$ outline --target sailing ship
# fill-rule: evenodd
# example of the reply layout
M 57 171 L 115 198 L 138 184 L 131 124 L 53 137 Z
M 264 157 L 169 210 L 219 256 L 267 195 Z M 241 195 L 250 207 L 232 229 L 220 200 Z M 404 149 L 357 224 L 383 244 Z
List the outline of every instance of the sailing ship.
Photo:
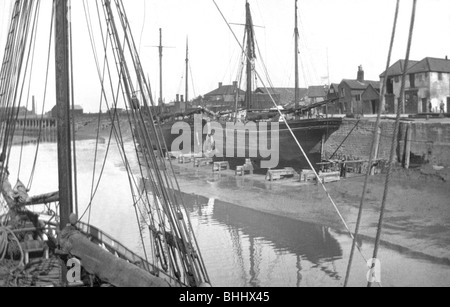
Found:
M 273 108 L 258 110 L 254 109 L 253 85 L 256 55 L 255 46 L 255 33 L 250 8 L 250 3 L 246 0 L 246 17 L 245 32 L 246 48 L 243 52 L 246 59 L 246 71 L 247 87 L 245 97 L 245 105 L 243 109 L 238 109 L 238 97 L 236 97 L 235 110 L 231 112 L 215 113 L 203 107 L 183 113 L 177 113 L 161 114 L 159 119 L 162 130 L 162 136 L 165 141 L 167 151 L 200 154 L 194 150 L 199 148 L 205 154 L 211 155 L 211 147 L 216 143 L 227 144 L 227 138 L 234 137 L 237 125 L 226 125 L 231 121 L 236 124 L 252 122 L 257 124 L 262 123 L 276 123 L 280 125 L 272 131 L 269 124 L 267 139 L 267 144 L 279 144 L 279 162 L 277 168 L 292 166 L 298 169 L 309 168 L 306 158 L 299 152 L 297 144 L 293 141 L 293 137 L 299 141 L 307 154 L 309 159 L 316 163 L 321 162 L 323 142 L 342 124 L 342 118 L 306 118 L 302 116 L 312 108 L 322 106 L 332 101 L 325 101 L 313 106 L 299 106 L 300 96 L 299 98 L 298 45 L 299 34 L 297 22 L 297 0 L 295 4 L 295 71 L 296 75 L 295 88 L 295 107 L 286 110 L 277 105 L 271 94 L 269 95 L 273 102 Z M 230 162 L 232 168 L 243 164 L 250 159 L 255 169 L 261 169 L 262 162 L 268 158 L 260 154 L 257 141 L 251 140 L 252 136 L 247 130 L 245 140 L 233 142 L 234 149 L 227 148 L 227 152 L 234 153 L 230 155 L 222 153 L 216 154 L 214 159 L 221 161 L 225 160 Z M 171 131 L 176 120 L 182 120 L 191 126 L 191 144 L 182 144 L 178 147 L 172 148 L 175 140 L 180 138 L 183 132 Z M 216 135 L 211 141 L 211 128 L 203 128 L 212 120 L 222 124 L 223 137 Z M 202 129 L 195 128 L 194 116 L 202 116 Z M 237 153 L 245 151 L 245 156 Z M 212 146 L 204 146 L 212 142 Z M 274 92 L 266 89 L 268 93 Z
M 56 0 L 53 5 L 51 38 L 54 32 L 56 80 L 58 167 L 59 191 L 31 197 L 32 187 L 24 185 L 19 178 L 14 188 L 10 181 L 10 160 L 17 116 L 17 111 L 27 99 L 22 96 L 23 87 L 27 82 L 34 56 L 33 48 L 37 30 L 37 19 L 42 8 L 40 1 L 14 0 L 1 74 L 0 88 L 1 94 L 0 102 L 2 109 L 1 120 L 0 190 L 8 211 L 0 218 L 0 287 L 23 286 L 48 287 L 70 286 L 161 287 L 194 287 L 210 285 L 210 280 L 179 191 L 173 169 L 154 150 L 163 151 L 156 126 L 143 121 L 144 116 L 153 116 L 151 95 L 128 22 L 126 11 L 122 1 L 97 1 L 97 13 L 102 34 L 105 61 L 104 70 L 109 76 L 98 71 L 103 101 L 114 100 L 111 104 L 107 103 L 109 111 L 105 117 L 111 128 L 110 143 L 114 137 L 128 174 L 133 204 L 139 229 L 142 246 L 150 246 L 152 252 L 142 251 L 134 252 L 108 234 L 78 217 L 76 162 L 75 115 L 69 111 L 74 103 L 71 7 L 69 0 Z M 117 104 L 121 94 L 127 108 L 126 123 L 139 133 L 139 146 L 146 155 L 139 154 L 136 135 L 132 134 L 132 144 L 140 167 L 137 175 L 130 165 L 131 157 L 125 149 L 122 132 L 123 122 L 117 112 Z M 135 190 L 136 175 L 150 181 L 151 189 Z M 107 63 L 113 54 L 116 71 Z M 86 211 L 90 210 L 95 199 L 92 195 Z M 142 231 L 146 229 L 148 233 L 147 241 Z M 111 85 L 111 94 L 106 85 L 109 81 Z M 100 132 L 101 115 L 100 111 L 98 126 Z M 137 79 L 137 86 L 131 81 Z M 112 86 L 117 81 L 117 87 Z

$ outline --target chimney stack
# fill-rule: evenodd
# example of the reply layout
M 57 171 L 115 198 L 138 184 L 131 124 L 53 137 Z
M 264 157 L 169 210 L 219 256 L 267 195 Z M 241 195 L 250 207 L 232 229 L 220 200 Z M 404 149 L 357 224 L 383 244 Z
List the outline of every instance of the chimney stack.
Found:
M 365 79 L 364 72 L 362 65 L 361 64 L 358 68 L 357 81 L 362 82 L 364 82 L 364 77 Z
M 448 60 L 448 56 L 446 55 L 445 59 Z
M 233 82 L 233 87 L 236 88 L 238 87 L 238 82 L 236 81 Z
M 181 102 L 184 102 L 184 95 L 181 95 Z
M 179 102 L 180 98 L 179 96 L 181 95 L 177 94 L 176 95 L 176 102 Z
M 223 84 L 222 82 L 219 82 L 219 88 L 221 88 Z

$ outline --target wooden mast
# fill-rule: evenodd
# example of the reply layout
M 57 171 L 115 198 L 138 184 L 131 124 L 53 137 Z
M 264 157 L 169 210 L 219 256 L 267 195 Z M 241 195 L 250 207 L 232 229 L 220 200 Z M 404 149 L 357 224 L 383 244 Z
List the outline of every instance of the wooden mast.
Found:
M 247 0 L 246 5 L 246 22 L 247 44 L 247 79 L 246 102 L 246 109 L 248 110 L 252 108 L 252 60 L 254 57 L 252 39 L 253 41 L 253 33 L 251 17 L 250 9 L 250 5 Z
M 298 68 L 299 62 L 298 57 L 299 49 L 298 38 L 299 40 L 298 20 L 298 0 L 295 0 L 295 51 L 295 102 L 294 100 L 296 107 L 299 100 L 299 73 Z
M 160 91 L 159 106 L 162 106 L 163 104 L 163 64 L 163 54 L 162 35 L 162 28 L 159 29 L 160 33 L 160 42 L 159 49 L 160 67 Z
M 186 40 L 186 76 L 185 93 L 185 102 L 187 103 L 189 99 L 189 46 L 188 37 Z
M 56 0 L 55 5 L 55 44 L 56 94 L 58 122 L 57 140 L 58 142 L 58 161 L 59 183 L 60 209 L 60 227 L 62 231 L 69 223 L 69 216 L 73 211 L 72 188 L 72 168 L 71 145 L 70 110 L 70 80 L 69 60 L 68 5 L 68 0 Z

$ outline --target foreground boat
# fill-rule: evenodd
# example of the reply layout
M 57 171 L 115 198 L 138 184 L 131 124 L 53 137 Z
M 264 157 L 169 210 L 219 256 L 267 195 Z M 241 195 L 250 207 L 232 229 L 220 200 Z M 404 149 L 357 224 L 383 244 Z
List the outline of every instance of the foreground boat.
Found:
M 6 213 L 0 217 L 0 286 L 9 287 L 89 286 L 142 287 L 196 287 L 211 284 L 189 219 L 176 186 L 175 172 L 153 150 L 163 151 L 154 125 L 143 120 L 144 113 L 153 117 L 151 94 L 139 58 L 122 1 L 96 1 L 99 23 L 104 26 L 101 39 L 105 49 L 105 65 L 108 69 L 110 85 L 116 81 L 128 110 L 127 123 L 138 131 L 140 144 L 147 154 L 139 157 L 137 149 L 133 158 L 126 152 L 117 111 L 117 90 L 105 88 L 106 78 L 99 72 L 99 79 L 103 97 L 108 108 L 107 118 L 111 128 L 109 144 L 114 136 L 130 182 L 131 208 L 135 213 L 143 250 L 140 256 L 97 228 L 82 221 L 85 214 L 90 211 L 96 194 L 91 192 L 90 201 L 83 215 L 79 217 L 77 180 L 76 145 L 74 138 L 74 104 L 71 8 L 68 0 L 56 0 L 53 7 L 54 21 L 51 26 L 55 36 L 55 81 L 57 108 L 58 185 L 59 191 L 47 194 L 30 197 L 36 162 L 36 157 L 28 187 L 20 181 L 13 187 L 9 180 L 9 168 L 15 129 L 18 118 L 18 110 L 25 105 L 20 85 L 31 81 L 32 52 L 37 30 L 36 22 L 41 8 L 40 1 L 15 0 L 1 72 L 0 89 L 2 93 L 0 104 L 2 110 L 1 119 L 0 191 L 5 202 Z M 135 193 L 136 173 L 131 169 L 130 161 L 137 161 L 141 166 L 138 177 L 149 179 L 150 187 Z M 115 56 L 116 76 L 107 64 L 108 51 Z M 136 80 L 142 96 L 138 100 L 132 80 Z M 94 166 L 97 161 L 99 137 L 97 135 Z M 42 123 L 36 147 L 38 151 L 42 133 Z M 103 202 L 103 210 L 109 210 L 110 204 Z M 137 148 L 135 134 L 130 142 Z M 97 124 L 100 132 L 101 111 Z M 151 246 L 151 254 L 146 251 L 145 246 Z M 144 229 L 149 232 L 145 243 Z M 25 142 L 22 134 L 21 149 Z

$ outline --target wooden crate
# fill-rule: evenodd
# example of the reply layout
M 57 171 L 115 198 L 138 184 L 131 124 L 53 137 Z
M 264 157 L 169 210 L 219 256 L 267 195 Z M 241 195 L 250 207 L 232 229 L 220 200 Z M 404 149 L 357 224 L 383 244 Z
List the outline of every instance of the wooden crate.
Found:
M 225 170 L 229 170 L 230 168 L 229 162 L 228 161 L 225 161 L 221 162 L 214 162 L 213 167 L 213 172 L 219 172 Z
M 316 175 L 314 171 L 310 170 L 302 170 L 300 176 L 300 180 L 301 182 L 305 182 L 312 181 L 316 179 Z
M 289 167 L 287 168 L 276 170 L 269 170 L 266 176 L 266 180 L 272 181 L 277 180 L 283 179 L 287 177 L 294 177 L 296 173 L 294 169 Z
M 341 177 L 340 176 L 340 172 L 328 172 L 324 173 L 320 172 L 319 175 L 319 176 L 323 183 L 328 183 L 340 181 Z
M 194 167 L 198 167 L 207 166 L 213 163 L 213 160 L 210 158 L 194 158 Z
M 250 173 L 248 174 L 253 175 L 254 171 L 253 165 L 249 164 L 246 164 L 248 165 L 238 166 L 237 167 L 235 172 L 236 176 L 245 176 L 246 173 Z

